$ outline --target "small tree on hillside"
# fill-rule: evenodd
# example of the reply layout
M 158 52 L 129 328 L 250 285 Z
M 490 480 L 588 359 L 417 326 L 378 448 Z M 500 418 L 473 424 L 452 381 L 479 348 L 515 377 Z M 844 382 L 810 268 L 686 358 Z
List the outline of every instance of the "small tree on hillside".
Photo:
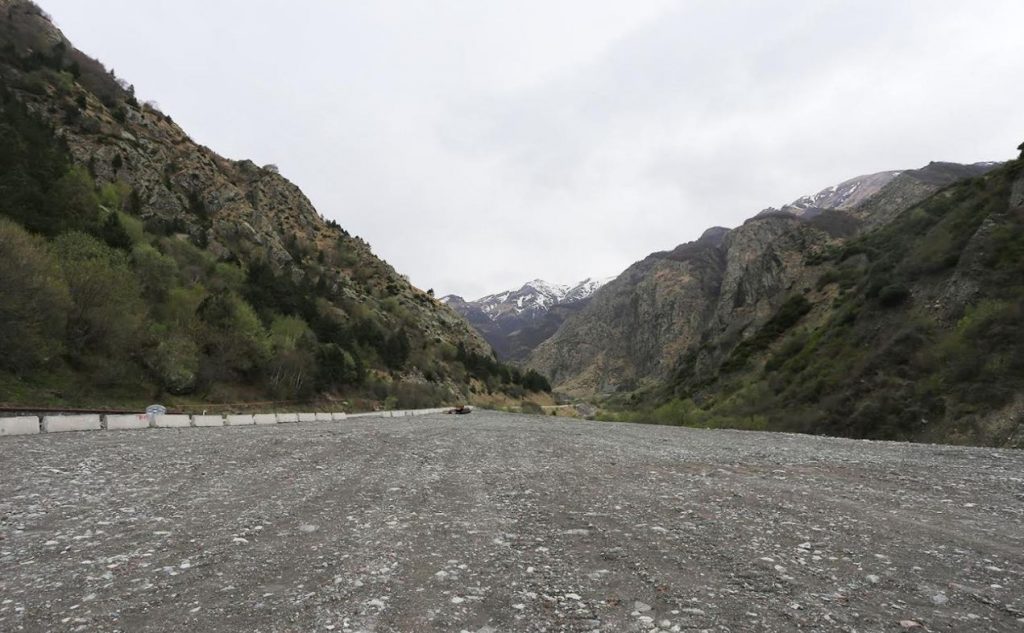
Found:
M 1024 142 L 1022 142 L 1017 148 L 1021 153 L 1020 158 L 1024 160 Z

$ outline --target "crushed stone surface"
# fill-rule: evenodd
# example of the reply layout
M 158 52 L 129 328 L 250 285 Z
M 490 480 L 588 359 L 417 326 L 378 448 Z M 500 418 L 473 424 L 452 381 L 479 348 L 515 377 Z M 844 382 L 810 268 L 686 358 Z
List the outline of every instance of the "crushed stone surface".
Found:
M 1024 631 L 1024 451 L 870 442 L 800 436 L 586 422 L 476 411 L 470 416 L 435 416 L 257 427 L 72 433 L 0 438 L 0 631 L 416 632 L 589 631 Z

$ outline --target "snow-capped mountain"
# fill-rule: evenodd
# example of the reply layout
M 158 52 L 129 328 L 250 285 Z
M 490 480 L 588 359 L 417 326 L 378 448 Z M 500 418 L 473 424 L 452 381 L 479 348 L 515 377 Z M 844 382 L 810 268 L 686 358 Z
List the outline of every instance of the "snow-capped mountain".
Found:
M 552 335 L 568 315 L 580 309 L 596 291 L 614 278 L 596 279 L 588 278 L 576 284 L 556 284 L 537 279 L 528 282 L 516 290 L 509 290 L 485 296 L 469 302 L 457 295 L 449 295 L 441 298 L 442 302 L 447 304 L 466 318 L 494 348 L 500 358 L 504 360 L 522 360 L 535 347 Z
M 827 210 L 837 210 L 850 209 L 877 193 L 903 172 L 897 171 L 886 171 L 855 177 L 822 190 L 815 194 L 804 196 L 784 206 L 780 209 L 770 208 L 764 210 L 759 215 L 784 212 L 809 219 Z
M 775 213 L 788 213 L 809 220 L 827 211 L 843 211 L 852 212 L 857 215 L 856 209 L 864 202 L 872 198 L 899 176 L 910 172 L 898 171 L 885 171 L 876 173 L 858 176 L 826 188 L 813 195 L 806 195 L 778 209 L 770 207 L 760 212 L 758 216 Z M 960 170 L 966 168 L 982 173 L 995 167 L 1000 163 L 990 162 L 980 162 L 967 165 L 961 165 L 953 163 L 933 162 L 925 168 L 913 171 L 915 179 L 929 179 L 944 182 L 943 177 L 947 172 Z

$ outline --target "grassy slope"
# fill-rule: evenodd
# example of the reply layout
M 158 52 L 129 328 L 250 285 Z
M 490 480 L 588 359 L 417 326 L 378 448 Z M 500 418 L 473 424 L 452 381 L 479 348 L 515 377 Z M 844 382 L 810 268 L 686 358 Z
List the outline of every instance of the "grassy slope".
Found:
M 1014 420 L 995 421 L 1024 391 L 1024 209 L 1009 209 L 1010 190 L 1024 172 L 1024 161 L 1017 160 L 984 176 L 960 183 L 903 212 L 893 222 L 817 259 L 822 273 L 817 287 L 804 298 L 792 298 L 764 328 L 735 349 L 713 378 L 701 380 L 683 370 L 666 388 L 634 397 L 642 412 L 618 416 L 664 423 L 783 430 L 871 438 L 998 444 L 1019 443 L 1022 438 L 1012 438 Z

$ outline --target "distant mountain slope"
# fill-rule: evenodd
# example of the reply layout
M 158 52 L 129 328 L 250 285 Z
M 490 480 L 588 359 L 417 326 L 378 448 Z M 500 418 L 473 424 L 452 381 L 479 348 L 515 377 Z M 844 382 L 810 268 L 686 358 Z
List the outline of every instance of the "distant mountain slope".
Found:
M 861 232 L 890 221 L 898 213 L 960 179 L 980 175 L 993 168 L 993 164 L 964 165 L 934 163 L 916 171 L 888 172 L 852 180 L 818 195 L 802 199 L 787 209 L 762 212 L 736 229 L 711 228 L 699 240 L 645 258 L 603 287 L 582 310 L 568 318 L 558 331 L 532 353 L 526 364 L 550 377 L 555 388 L 574 395 L 610 394 L 660 384 L 675 372 L 681 359 L 703 350 L 694 360 L 698 368 L 713 367 L 734 347 L 765 324 L 791 294 L 814 288 L 820 273 L 815 262 L 824 252 L 837 248 Z M 874 193 L 856 198 L 856 189 L 863 187 Z
M 837 185 L 831 186 L 813 195 L 804 196 L 784 206 L 780 209 L 767 208 L 758 215 L 763 215 L 781 211 L 809 219 L 827 210 L 840 210 L 853 208 L 876 194 L 898 176 L 902 173 L 898 171 L 887 171 L 868 175 L 860 176 L 847 180 Z
M 1024 447 L 1024 260 L 1024 160 L 1018 160 L 949 187 L 896 214 L 890 222 L 846 241 L 807 253 L 799 281 L 784 289 L 766 319 L 756 320 L 737 337 L 707 337 L 685 351 L 666 380 L 645 394 L 630 395 L 630 408 L 655 408 L 647 417 L 678 424 L 734 426 L 861 437 Z
M 326 395 L 410 406 L 443 400 L 464 400 L 481 383 L 521 381 L 522 375 L 496 364 L 486 343 L 458 314 L 418 289 L 372 253 L 368 244 L 319 214 L 300 190 L 271 167 L 229 160 L 193 142 L 183 130 L 153 105 L 139 103 L 130 85 L 75 48 L 36 5 L 25 0 L 0 0 L 0 237 L 9 248 L 0 252 L 0 268 L 7 270 L 0 296 L 0 343 L 23 352 L 0 359 L 0 402 L 105 403 L 184 399 L 223 400 L 305 399 Z M 39 305 L 51 320 L 41 324 L 31 311 L 14 311 L 14 305 Z M 18 265 L 20 261 L 35 262 L 32 271 Z
M 502 360 L 521 361 L 538 345 L 552 335 L 567 317 L 581 309 L 595 292 L 610 279 L 588 279 L 573 285 L 553 284 L 539 279 L 528 282 L 518 289 L 492 294 L 473 301 L 467 301 L 456 295 L 449 295 L 440 300 L 445 303 L 467 319 L 488 341 Z

